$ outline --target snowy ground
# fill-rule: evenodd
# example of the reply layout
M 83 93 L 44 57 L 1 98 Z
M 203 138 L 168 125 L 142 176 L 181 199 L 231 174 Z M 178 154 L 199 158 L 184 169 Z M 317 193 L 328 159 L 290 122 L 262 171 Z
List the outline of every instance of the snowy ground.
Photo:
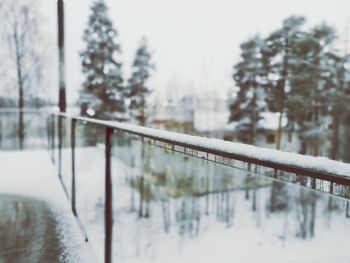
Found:
M 140 157 L 140 145 L 114 145 L 112 159 L 114 206 L 114 234 L 113 253 L 115 262 L 179 262 L 183 263 L 202 262 L 300 262 L 349 262 L 348 240 L 350 235 L 350 221 L 349 202 L 298 186 L 274 181 L 270 178 L 249 174 L 243 171 L 147 145 L 144 161 Z M 16 195 L 36 200 L 44 200 L 58 219 L 58 229 L 61 234 L 60 241 L 65 249 L 64 253 L 81 258 L 88 256 L 80 230 L 72 216 L 67 199 L 64 194 L 57 178 L 57 172 L 52 165 L 47 152 L 43 150 L 27 152 L 0 152 L 0 194 Z M 105 163 L 103 146 L 93 147 L 80 147 L 77 142 L 76 156 L 77 202 L 78 214 L 89 237 L 88 244 L 99 262 L 103 262 L 104 232 L 104 179 Z M 321 158 L 308 157 L 245 145 L 160 131 L 121 124 L 119 128 L 166 138 L 173 142 L 194 143 L 199 146 L 255 157 L 260 160 L 274 160 L 282 163 L 310 168 L 325 172 L 329 171 L 342 176 L 349 176 L 350 164 L 345 164 Z M 63 177 L 68 194 L 71 190 L 71 149 L 62 149 Z M 141 179 L 145 181 L 145 197 L 141 202 L 140 185 Z M 143 216 L 139 216 L 141 203 Z M 54 155 L 58 161 L 56 148 Z M 147 206 L 149 215 L 145 217 Z
M 145 178 L 152 196 L 149 205 L 149 217 L 139 217 L 140 194 L 137 188 L 130 186 L 131 179 L 138 180 L 141 168 L 137 147 L 114 147 L 112 164 L 114 197 L 114 259 L 118 262 L 214 262 L 306 262 L 349 262 L 348 239 L 350 235 L 350 218 L 346 217 L 348 209 L 347 201 L 286 183 L 274 184 L 272 179 L 253 175 L 253 183 L 247 181 L 247 172 L 189 157 L 184 158 L 181 154 L 170 154 L 163 149 L 151 147 L 149 160 L 144 168 Z M 103 148 L 77 148 L 77 170 L 78 212 L 87 230 L 93 248 L 101 263 L 103 255 L 103 214 L 104 152 Z M 192 186 L 191 190 L 176 188 L 184 177 Z M 68 164 L 64 172 L 64 177 L 69 189 L 70 173 Z M 159 184 L 159 178 L 165 173 L 168 179 L 165 185 Z M 65 150 L 62 154 L 68 163 L 71 151 Z M 208 194 L 193 195 L 203 192 L 203 188 L 213 192 Z M 271 211 L 272 199 L 277 207 L 275 211 Z
M 23 234 L 26 230 L 22 224 L 23 217 L 32 219 L 26 221 L 25 228 L 32 230 L 35 235 L 29 236 L 30 240 L 25 241 L 31 245 L 31 250 L 39 250 L 41 254 L 50 254 L 58 250 L 59 262 L 93 262 L 88 246 L 85 242 L 77 223 L 70 210 L 68 201 L 61 187 L 54 168 L 46 151 L 24 151 L 22 152 L 0 152 L 0 222 L 10 222 L 8 226 L 0 225 L 1 235 L 5 235 L 9 231 L 15 226 L 15 232 L 10 235 L 10 239 L 18 234 L 22 238 L 24 238 Z M 6 248 L 0 246 L 0 262 L 2 262 L 2 251 L 4 258 L 9 251 L 12 251 L 14 262 L 19 262 L 15 256 L 17 250 L 19 254 L 26 248 L 17 246 L 13 247 L 7 247 L 5 252 L 1 250 Z M 27 262 L 40 262 L 33 258 L 26 258 Z M 6 241 L 2 240 L 2 244 L 8 245 L 11 244 L 11 240 Z M 20 243 L 24 240 L 18 239 L 16 244 Z M 54 247 L 47 244 L 54 244 L 60 248 Z M 40 251 L 43 247 L 47 251 Z M 57 244 L 52 241 L 57 239 Z M 39 246 L 43 242 L 45 246 Z M 8 220 L 9 216 L 13 219 Z M 44 234 L 40 235 L 41 230 Z

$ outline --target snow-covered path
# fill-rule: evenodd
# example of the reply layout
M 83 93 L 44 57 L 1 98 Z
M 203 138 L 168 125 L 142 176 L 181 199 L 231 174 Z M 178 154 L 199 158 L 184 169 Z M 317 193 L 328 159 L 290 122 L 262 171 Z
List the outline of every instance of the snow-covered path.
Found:
M 0 262 L 90 262 L 93 258 L 89 250 L 89 245 L 85 242 L 77 223 L 71 212 L 68 200 L 65 196 L 47 152 L 43 151 L 24 151 L 20 152 L 0 152 Z

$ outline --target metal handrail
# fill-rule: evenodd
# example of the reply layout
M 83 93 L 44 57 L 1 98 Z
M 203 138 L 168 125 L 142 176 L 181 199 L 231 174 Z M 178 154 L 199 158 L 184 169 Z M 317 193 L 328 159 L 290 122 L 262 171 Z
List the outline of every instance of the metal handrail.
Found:
M 350 164 L 340 162 L 321 157 L 316 157 L 280 151 L 232 142 L 225 141 L 217 139 L 207 138 L 156 129 L 112 121 L 108 121 L 79 116 L 67 113 L 52 111 L 47 111 L 28 109 L 21 110 L 28 113 L 33 113 L 37 112 L 47 114 L 51 114 L 62 117 L 73 119 L 77 121 L 99 125 L 103 127 L 124 132 L 157 141 L 198 151 L 226 158 L 245 162 L 288 172 L 345 185 L 350 186 Z M 0 112 L 18 112 L 18 109 L 0 109 Z M 243 152 L 241 148 L 245 148 Z
M 315 157 L 263 148 L 215 139 L 189 135 L 129 124 L 112 121 L 107 121 L 78 116 L 67 113 L 53 112 L 51 114 L 72 119 L 83 122 L 100 125 L 106 128 L 120 131 L 169 144 L 183 147 L 222 157 L 267 167 L 287 172 L 293 173 L 344 185 L 350 186 L 350 164 L 340 162 L 321 157 Z M 249 150 L 253 151 L 255 154 L 250 154 Z M 341 167 L 339 170 L 333 167 Z M 286 161 L 289 157 L 292 160 Z M 302 158 L 303 162 L 299 163 Z M 241 150 L 242 146 L 245 150 Z M 332 166 L 333 168 L 327 166 Z

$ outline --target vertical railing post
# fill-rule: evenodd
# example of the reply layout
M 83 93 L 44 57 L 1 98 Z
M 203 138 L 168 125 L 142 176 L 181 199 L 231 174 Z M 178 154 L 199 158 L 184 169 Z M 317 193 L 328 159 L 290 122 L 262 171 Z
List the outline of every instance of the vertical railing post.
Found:
M 58 175 L 60 180 L 62 181 L 62 117 L 60 116 L 58 116 Z
M 111 148 L 112 144 L 111 140 L 111 136 L 113 132 L 113 129 L 107 127 L 105 130 L 105 187 L 105 263 L 112 263 L 112 248 L 113 226 L 113 219 L 112 208 L 113 210 L 112 201 L 112 191 L 111 168 Z
M 48 115 L 46 120 L 46 124 L 47 138 L 47 149 L 50 154 L 51 146 L 51 136 L 50 127 L 51 129 L 50 115 Z M 1 122 L 0 124 L 0 129 L 1 127 Z M 0 136 L 1 134 L 1 129 L 0 131 Z M 1 149 L 1 144 L 0 147 Z
M 2 122 L 0 118 L 0 150 L 2 147 L 2 132 L 3 134 L 2 127 Z
M 52 142 L 51 140 L 52 156 L 52 160 L 54 164 L 56 160 L 55 159 L 55 116 L 56 115 L 52 114 L 52 120 L 51 125 L 52 125 L 51 129 L 52 135 L 51 134 Z
M 76 207 L 76 182 L 75 163 L 75 127 L 76 121 L 73 117 L 73 119 L 71 119 L 71 157 L 72 179 L 71 198 L 71 203 L 72 211 L 75 216 L 77 216 Z
M 60 112 L 66 112 L 66 98 L 65 77 L 65 44 L 64 33 L 65 35 L 64 28 L 64 1 L 62 0 L 58 0 L 57 2 L 58 26 L 58 37 L 59 59 L 59 106 Z

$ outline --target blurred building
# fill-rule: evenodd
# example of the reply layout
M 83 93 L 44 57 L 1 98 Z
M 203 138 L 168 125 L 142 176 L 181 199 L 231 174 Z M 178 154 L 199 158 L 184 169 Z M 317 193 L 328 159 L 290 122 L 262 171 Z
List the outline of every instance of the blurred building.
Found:
M 179 132 L 190 134 L 194 134 L 194 128 L 193 124 L 195 105 L 195 97 L 191 96 L 187 96 L 178 100 L 171 98 L 162 99 L 161 97 L 158 97 L 154 106 L 154 108 L 149 119 L 149 122 L 151 126 L 156 128 Z
M 238 129 L 238 123 L 234 122 L 228 124 L 229 114 L 229 102 L 227 98 L 213 93 L 206 93 L 189 96 L 185 96 L 178 99 L 171 97 L 164 99 L 158 96 L 149 120 L 152 127 L 211 138 L 216 138 L 231 141 L 239 142 Z M 304 136 L 306 142 L 306 153 L 312 155 L 329 156 L 331 147 L 329 137 L 331 134 L 331 119 L 322 119 L 318 125 L 307 127 L 306 131 L 301 132 L 299 127 L 294 124 L 293 126 L 287 123 L 287 118 L 283 118 L 282 123 L 283 130 L 281 137 L 281 150 L 299 153 L 301 148 L 301 136 Z M 258 134 L 255 140 L 257 146 L 269 148 L 276 148 L 279 116 L 279 113 L 267 112 L 261 113 L 262 118 L 258 123 Z M 345 134 L 345 128 L 340 131 Z

